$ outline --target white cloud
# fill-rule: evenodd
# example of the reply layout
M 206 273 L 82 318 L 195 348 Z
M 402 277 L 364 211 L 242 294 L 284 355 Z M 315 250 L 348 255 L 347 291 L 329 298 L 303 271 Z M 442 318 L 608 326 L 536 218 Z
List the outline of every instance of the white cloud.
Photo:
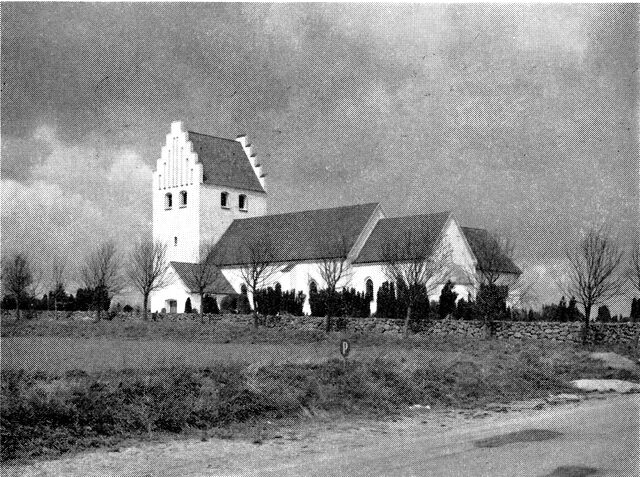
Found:
M 58 139 L 52 128 L 42 127 L 36 131 L 33 139 L 46 142 L 51 151 L 41 163 L 33 168 L 30 181 L 25 182 L 9 179 L 2 179 L 2 249 L 4 254 L 19 250 L 28 252 L 40 269 L 48 270 L 55 256 L 68 262 L 69 271 L 78 267 L 87 253 L 103 240 L 115 239 L 124 253 L 137 236 L 150 235 L 151 203 L 151 169 L 139 156 L 129 151 L 115 150 L 105 154 L 88 143 L 72 146 L 65 144 Z

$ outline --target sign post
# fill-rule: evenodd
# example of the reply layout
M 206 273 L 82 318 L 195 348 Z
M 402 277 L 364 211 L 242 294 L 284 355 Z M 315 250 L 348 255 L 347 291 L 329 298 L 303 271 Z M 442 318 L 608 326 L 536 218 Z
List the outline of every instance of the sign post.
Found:
M 351 347 L 350 342 L 346 339 L 342 339 L 340 345 L 340 351 L 343 358 L 344 366 L 346 370 L 347 362 L 347 358 L 349 354 Z

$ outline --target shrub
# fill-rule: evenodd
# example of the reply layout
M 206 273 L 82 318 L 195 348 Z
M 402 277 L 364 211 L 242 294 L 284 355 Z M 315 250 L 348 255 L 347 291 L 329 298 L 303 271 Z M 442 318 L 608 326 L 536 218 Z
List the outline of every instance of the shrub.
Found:
M 130 313 L 133 312 L 134 309 L 133 308 L 131 305 L 128 304 L 124 306 L 122 311 L 126 313 Z
M 337 307 L 340 311 L 340 315 L 355 317 L 368 317 L 370 314 L 370 298 L 363 292 L 358 292 L 352 288 L 350 289 L 343 289 L 339 297 L 339 303 Z
M 249 314 L 251 313 L 251 309 L 248 297 L 244 294 L 240 294 L 237 299 L 237 312 L 240 314 Z
M 636 322 L 640 321 L 640 299 L 634 298 L 632 300 L 630 315 L 630 321 L 635 322 Z
M 303 308 L 306 296 L 302 291 L 297 292 L 297 294 L 295 290 L 290 290 L 290 291 L 282 293 L 281 304 L 280 311 L 296 316 L 303 316 Z
M 206 293 L 203 298 L 203 303 L 201 304 L 203 313 L 208 314 L 219 314 L 220 312 L 217 301 L 214 297 Z M 235 305 L 234 308 L 235 311 Z
M 376 316 L 383 318 L 397 318 L 396 313 L 397 308 L 396 303 L 397 302 L 394 284 L 387 281 L 385 281 L 378 290 L 377 295 L 377 307 Z
M 465 320 L 475 320 L 479 318 L 479 314 L 478 310 L 474 301 L 462 299 L 457 302 L 456 309 L 454 316 L 458 319 Z
M 222 313 L 236 313 L 237 305 L 238 295 L 226 295 L 221 301 L 220 308 Z
M 297 316 L 303 315 L 303 306 L 306 297 L 302 291 L 297 293 L 293 290 L 283 292 L 279 283 L 274 287 L 270 287 L 256 291 L 255 296 L 256 304 L 258 313 L 265 315 L 274 316 L 280 313 L 286 313 Z
M 508 316 L 506 302 L 509 292 L 508 286 L 504 286 L 492 284 L 483 284 L 480 285 L 476 302 L 482 319 L 497 320 L 503 320 L 508 319 Z
M 192 305 L 190 297 L 189 297 L 186 299 L 184 312 L 187 313 L 191 313 L 193 312 Z
M 612 321 L 612 317 L 609 308 L 605 305 L 603 305 L 598 308 L 597 321 L 605 323 L 607 322 L 611 322 Z
M 352 288 L 350 289 L 345 288 L 340 291 L 332 292 L 327 289 L 323 289 L 316 292 L 312 291 L 310 294 L 310 300 L 311 314 L 314 316 L 321 316 L 340 317 L 344 316 L 355 317 L 368 317 L 370 314 L 370 301 L 365 292 L 359 292 Z M 304 295 L 299 298 L 303 299 Z
M 440 295 L 439 303 L 438 308 L 438 313 L 441 318 L 445 318 L 446 316 L 455 312 L 456 306 L 456 300 L 458 295 L 453 289 L 455 284 L 449 280 L 444 286 Z

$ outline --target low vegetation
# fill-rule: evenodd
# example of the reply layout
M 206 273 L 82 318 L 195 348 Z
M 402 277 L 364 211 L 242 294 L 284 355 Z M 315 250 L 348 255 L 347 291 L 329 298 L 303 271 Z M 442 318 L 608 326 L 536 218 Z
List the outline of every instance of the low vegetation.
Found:
M 252 331 L 249 326 L 223 329 L 212 324 L 190 323 L 32 323 L 23 322 L 12 329 L 3 328 L 2 408 L 1 413 L 2 460 L 45 458 L 98 446 L 116 446 L 130 439 L 146 439 L 169 435 L 232 436 L 238 428 L 256 426 L 267 420 L 298 419 L 319 414 L 331 418 L 348 416 L 377 417 L 403 413 L 415 404 L 444 408 L 481 407 L 486 404 L 532 398 L 568 390 L 568 381 L 580 377 L 607 377 L 640 380 L 632 371 L 608 369 L 603 363 L 589 359 L 585 348 L 539 342 L 504 342 L 493 340 L 448 340 L 415 336 L 408 339 L 350 335 L 353 352 L 345 366 L 338 353 L 339 339 L 346 335 L 310 332 L 272 333 L 268 330 Z M 27 331 L 41 336 L 25 336 Z

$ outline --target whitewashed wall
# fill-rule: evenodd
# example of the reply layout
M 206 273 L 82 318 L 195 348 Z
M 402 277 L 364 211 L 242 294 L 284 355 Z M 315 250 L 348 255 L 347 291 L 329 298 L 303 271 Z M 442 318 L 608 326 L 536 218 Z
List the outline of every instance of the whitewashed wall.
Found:
M 217 242 L 235 219 L 267 215 L 267 195 L 263 193 L 238 189 L 227 187 L 207 185 L 203 184 L 200 189 L 199 239 L 203 242 Z M 248 206 L 246 211 L 239 209 L 239 194 L 247 195 Z M 221 203 L 221 192 L 228 192 L 228 208 L 222 208 Z
M 174 122 L 171 126 L 171 132 L 166 135 L 166 143 L 162 148 L 161 157 L 157 161 L 156 170 L 153 174 L 153 238 L 167 244 L 169 261 L 197 262 L 198 257 L 199 239 L 200 184 L 202 180 L 202 164 L 197 162 L 197 154 L 195 153 L 181 122 Z M 166 211 L 165 204 L 165 197 L 167 193 L 172 193 L 173 203 L 171 209 Z M 180 191 L 187 191 L 187 207 L 180 208 Z M 177 246 L 174 242 L 177 237 Z
M 326 286 L 319 273 L 320 262 L 301 262 L 292 266 L 282 265 L 278 267 L 279 271 L 272 276 L 267 286 L 274 286 L 276 282 L 279 282 L 283 290 L 293 289 L 304 292 L 307 297 L 303 310 L 307 314 L 311 313 L 308 299 L 309 293 L 309 284 L 311 280 L 315 281 L 320 289 Z M 452 218 L 446 226 L 441 247 L 446 247 L 450 248 L 453 265 L 453 269 L 450 275 L 456 282 L 460 281 L 475 270 L 475 260 L 456 220 Z M 371 278 L 374 288 L 374 299 L 371 305 L 371 312 L 375 313 L 377 309 L 377 291 L 387 279 L 382 264 L 352 265 L 347 278 L 343 279 L 339 286 L 353 288 L 357 291 L 366 292 L 366 281 Z M 241 268 L 226 268 L 221 271 L 239 294 L 243 283 Z M 454 289 L 458 294 L 460 298 L 467 298 L 473 287 L 464 283 L 458 283 Z M 445 283 L 441 282 L 430 296 L 431 300 L 437 300 Z M 286 268 L 286 272 L 281 271 Z
M 169 312 L 168 300 L 177 300 L 177 313 L 183 313 L 185 307 L 186 299 L 190 296 L 193 309 L 194 308 L 200 309 L 200 296 L 189 293 L 184 283 L 179 277 L 172 267 L 169 267 L 169 272 L 170 284 L 166 287 L 153 293 L 150 298 L 150 304 L 149 308 L 151 312 L 160 312 L 164 307 Z

